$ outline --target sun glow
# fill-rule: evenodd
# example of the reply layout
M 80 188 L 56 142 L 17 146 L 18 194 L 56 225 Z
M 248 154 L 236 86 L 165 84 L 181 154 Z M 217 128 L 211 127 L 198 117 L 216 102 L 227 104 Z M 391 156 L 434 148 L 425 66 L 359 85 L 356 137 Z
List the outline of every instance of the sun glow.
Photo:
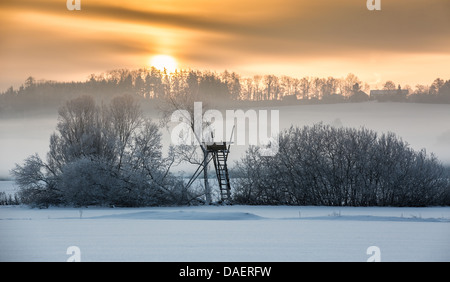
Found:
M 150 61 L 150 65 L 161 71 L 165 69 L 170 73 L 176 72 L 175 71 L 177 67 L 177 61 L 172 56 L 166 55 L 157 55 L 152 57 Z

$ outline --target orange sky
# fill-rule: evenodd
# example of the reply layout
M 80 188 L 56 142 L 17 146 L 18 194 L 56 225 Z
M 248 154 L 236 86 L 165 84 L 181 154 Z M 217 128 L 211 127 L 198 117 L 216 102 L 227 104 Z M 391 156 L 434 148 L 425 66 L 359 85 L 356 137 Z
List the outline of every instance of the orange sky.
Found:
M 29 76 L 41 79 L 64 81 L 84 80 L 92 73 L 98 73 L 117 68 L 135 68 L 146 67 L 151 57 L 158 54 L 170 55 L 176 58 L 180 68 L 208 69 L 220 72 L 226 69 L 247 76 L 258 74 L 273 74 L 294 76 L 344 77 L 351 72 L 372 86 L 388 80 L 404 85 L 429 84 L 437 77 L 450 80 L 450 0 L 382 0 L 382 11 L 367 11 L 366 0 L 152 0 L 109 1 L 105 0 L 81 0 L 81 11 L 67 11 L 66 0 L 1 0 L 0 7 L 0 92 L 12 85 L 17 87 Z

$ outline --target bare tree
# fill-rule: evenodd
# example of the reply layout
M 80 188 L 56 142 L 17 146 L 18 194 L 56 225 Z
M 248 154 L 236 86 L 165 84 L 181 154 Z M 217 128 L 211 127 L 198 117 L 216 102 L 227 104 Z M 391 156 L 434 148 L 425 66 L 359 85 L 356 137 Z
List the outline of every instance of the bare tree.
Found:
M 302 94 L 302 99 L 309 99 L 310 95 L 310 91 L 312 86 L 312 82 L 310 78 L 308 77 L 303 77 L 300 81 L 300 90 Z
M 394 82 L 389 80 L 388 82 L 387 80 L 383 86 L 383 90 L 395 90 L 396 88 L 396 86 Z
M 130 143 L 133 132 L 143 124 L 144 119 L 136 100 L 132 96 L 126 95 L 128 96 L 118 96 L 112 99 L 109 108 L 106 109 L 107 113 L 107 118 L 106 122 L 110 125 L 106 128 L 111 128 L 111 133 L 116 139 L 118 151 L 118 162 L 117 169 L 120 170 L 122 165 L 122 160 L 126 150 Z
M 209 105 L 202 103 L 202 111 L 199 113 L 195 111 L 195 103 L 203 100 L 200 96 L 197 88 L 191 78 L 191 84 L 188 88 L 182 89 L 177 93 L 172 93 L 172 95 L 168 96 L 161 108 L 164 123 L 168 124 L 175 112 L 182 115 L 180 118 L 185 122 L 187 122 L 190 129 L 189 135 L 194 136 L 194 145 L 186 140 L 185 144 L 179 144 L 173 148 L 175 153 L 179 159 L 202 167 L 204 182 L 204 192 L 206 205 L 212 203 L 212 193 L 208 178 L 208 166 L 209 154 L 202 136 L 198 133 L 201 132 L 209 126 L 209 124 L 203 121 L 203 115 Z M 182 137 L 186 138 L 187 136 Z
M 60 109 L 57 130 L 50 138 L 50 148 L 46 163 L 37 156 L 30 156 L 22 167 L 18 165 L 12 172 L 16 179 L 25 203 L 35 203 L 39 205 L 57 204 L 80 205 L 112 205 L 133 206 L 181 203 L 181 198 L 188 199 L 187 192 L 180 186 L 181 180 L 176 180 L 169 171 L 175 159 L 171 150 L 167 159 L 162 157 L 161 135 L 158 126 L 142 114 L 136 101 L 128 96 L 115 97 L 108 106 L 97 107 L 91 97 L 83 96 L 70 101 Z
M 344 96 L 350 96 L 353 92 L 353 87 L 356 83 L 359 85 L 363 84 L 362 83 L 357 76 L 351 73 L 349 73 L 346 78 L 342 81 L 343 83 L 341 91 Z
M 279 92 L 279 80 L 277 76 L 273 75 L 265 75 L 263 81 L 264 79 L 265 89 L 265 100 L 278 100 Z
M 445 83 L 444 79 L 436 78 L 431 85 L 429 90 L 430 94 L 437 95 Z

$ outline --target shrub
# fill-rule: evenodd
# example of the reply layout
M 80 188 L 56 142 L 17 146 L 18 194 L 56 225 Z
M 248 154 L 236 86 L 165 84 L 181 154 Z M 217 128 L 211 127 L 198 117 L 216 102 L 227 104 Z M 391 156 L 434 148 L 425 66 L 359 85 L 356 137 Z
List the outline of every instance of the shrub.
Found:
M 234 198 L 238 203 L 253 204 L 285 204 L 347 206 L 420 206 L 444 204 L 443 200 L 448 192 L 448 178 L 443 167 L 433 155 L 428 155 L 425 150 L 417 152 L 410 148 L 408 144 L 392 133 L 378 135 L 376 132 L 366 129 L 340 128 L 320 124 L 309 127 L 291 127 L 280 134 L 279 143 L 279 152 L 273 157 L 260 156 L 258 147 L 249 148 L 245 157 L 238 163 L 241 177 L 237 184 Z

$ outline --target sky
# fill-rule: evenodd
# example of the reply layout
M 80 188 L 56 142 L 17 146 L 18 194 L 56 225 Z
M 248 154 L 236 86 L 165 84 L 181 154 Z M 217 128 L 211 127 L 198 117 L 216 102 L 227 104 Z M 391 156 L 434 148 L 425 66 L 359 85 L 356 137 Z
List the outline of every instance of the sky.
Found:
M 0 92 L 10 86 L 19 87 L 29 75 L 39 79 L 62 81 L 84 81 L 93 73 L 98 74 L 112 69 L 125 68 L 136 69 L 150 66 L 151 58 L 157 55 L 166 55 L 174 58 L 179 69 L 197 69 L 221 72 L 227 70 L 246 76 L 271 74 L 298 77 L 311 76 L 340 78 L 352 73 L 374 88 L 389 80 L 401 85 L 431 84 L 436 77 L 450 80 L 450 0 L 381 0 L 381 11 L 368 11 L 365 0 L 147 0 L 116 1 L 112 0 L 80 0 L 81 11 L 69 11 L 66 6 L 66 0 L 1 0 L 0 5 Z

